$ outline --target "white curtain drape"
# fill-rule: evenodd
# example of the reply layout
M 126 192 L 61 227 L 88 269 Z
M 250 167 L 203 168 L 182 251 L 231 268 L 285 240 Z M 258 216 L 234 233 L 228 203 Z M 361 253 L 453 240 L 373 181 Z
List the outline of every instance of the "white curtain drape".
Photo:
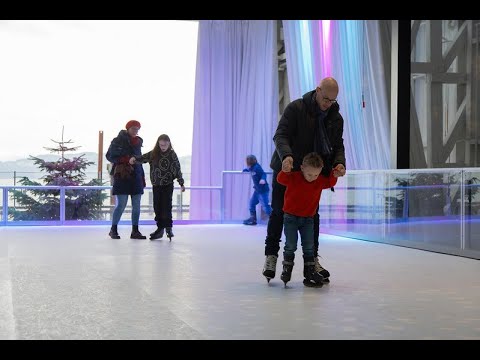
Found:
M 269 171 L 269 164 L 273 149 L 272 139 L 278 119 L 278 76 L 276 52 L 276 24 L 274 20 L 200 20 L 199 25 L 195 94 L 191 185 L 196 186 L 221 186 L 222 170 L 242 170 L 245 166 L 245 157 L 249 154 L 254 154 L 264 169 Z M 224 198 L 220 199 L 220 191 L 201 190 L 191 191 L 190 210 L 190 220 L 220 220 L 220 206 L 224 206 L 226 218 L 237 218 L 248 214 L 248 192 L 251 186 L 249 176 L 230 176 L 225 184 Z
M 366 21 L 348 20 L 344 21 L 324 20 L 283 20 L 288 80 L 291 101 L 300 97 L 306 92 L 314 89 L 324 76 L 332 76 L 338 81 L 340 88 L 338 99 L 341 113 L 344 119 L 344 140 L 346 153 L 347 169 L 390 169 L 390 122 L 386 84 L 380 41 L 379 25 L 377 21 Z

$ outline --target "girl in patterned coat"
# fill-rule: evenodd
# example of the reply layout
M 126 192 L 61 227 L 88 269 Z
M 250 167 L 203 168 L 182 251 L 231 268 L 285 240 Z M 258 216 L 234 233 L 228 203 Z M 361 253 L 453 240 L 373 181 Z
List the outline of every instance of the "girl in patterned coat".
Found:
M 176 179 L 181 187 L 181 191 L 185 192 L 184 181 L 182 175 L 180 163 L 177 155 L 173 149 L 169 136 L 165 134 L 161 134 L 158 138 L 156 143 L 152 151 L 145 153 L 142 157 L 142 163 L 150 163 L 150 175 L 153 191 L 153 200 L 155 216 L 155 220 L 157 224 L 157 228 L 154 232 L 150 234 L 150 240 L 160 239 L 163 235 L 165 230 L 170 239 L 174 236 L 172 230 L 173 223 L 172 216 L 172 198 L 174 187 L 174 180 Z

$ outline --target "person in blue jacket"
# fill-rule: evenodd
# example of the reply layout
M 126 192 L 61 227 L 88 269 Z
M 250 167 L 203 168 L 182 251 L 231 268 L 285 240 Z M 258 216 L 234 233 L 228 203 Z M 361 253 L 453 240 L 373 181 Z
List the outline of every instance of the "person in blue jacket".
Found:
M 244 220 L 243 224 L 248 225 L 257 225 L 256 206 L 260 201 L 262 208 L 266 214 L 270 216 L 272 209 L 269 203 L 269 186 L 266 180 L 266 174 L 258 162 L 254 155 L 247 155 L 246 160 L 247 168 L 243 169 L 243 172 L 250 172 L 253 181 L 254 187 L 254 191 L 251 197 L 249 204 L 249 208 L 250 216 L 248 219 Z

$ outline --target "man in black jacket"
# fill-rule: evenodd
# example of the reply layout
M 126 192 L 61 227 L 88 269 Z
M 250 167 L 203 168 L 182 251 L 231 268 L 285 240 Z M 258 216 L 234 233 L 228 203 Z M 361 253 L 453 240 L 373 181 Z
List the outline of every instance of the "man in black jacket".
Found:
M 283 210 L 285 187 L 279 184 L 276 179 L 280 170 L 288 171 L 299 170 L 304 156 L 311 152 L 316 152 L 322 156 L 324 163 L 322 174 L 328 177 L 332 169 L 338 177 L 345 175 L 346 169 L 345 151 L 343 141 L 343 119 L 339 111 L 339 106 L 336 100 L 339 90 L 337 81 L 332 76 L 323 79 L 315 90 L 305 93 L 302 98 L 292 101 L 285 109 L 273 138 L 275 146 L 270 165 L 273 171 L 272 188 L 272 212 L 269 219 L 265 244 L 265 251 L 266 259 L 262 274 L 269 280 L 275 277 L 276 267 L 283 225 Z M 325 282 L 329 282 L 329 272 L 321 266 L 318 260 L 319 217 L 317 208 L 317 213 L 314 218 L 314 244 L 315 270 L 323 276 Z

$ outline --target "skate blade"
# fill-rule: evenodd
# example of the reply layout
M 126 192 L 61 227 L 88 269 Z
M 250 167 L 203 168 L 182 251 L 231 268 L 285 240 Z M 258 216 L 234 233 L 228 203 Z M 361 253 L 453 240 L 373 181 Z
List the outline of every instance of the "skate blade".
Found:
M 303 282 L 304 286 L 308 287 L 317 288 L 321 288 L 323 285 L 323 283 L 316 283 L 308 281 L 304 279 Z

